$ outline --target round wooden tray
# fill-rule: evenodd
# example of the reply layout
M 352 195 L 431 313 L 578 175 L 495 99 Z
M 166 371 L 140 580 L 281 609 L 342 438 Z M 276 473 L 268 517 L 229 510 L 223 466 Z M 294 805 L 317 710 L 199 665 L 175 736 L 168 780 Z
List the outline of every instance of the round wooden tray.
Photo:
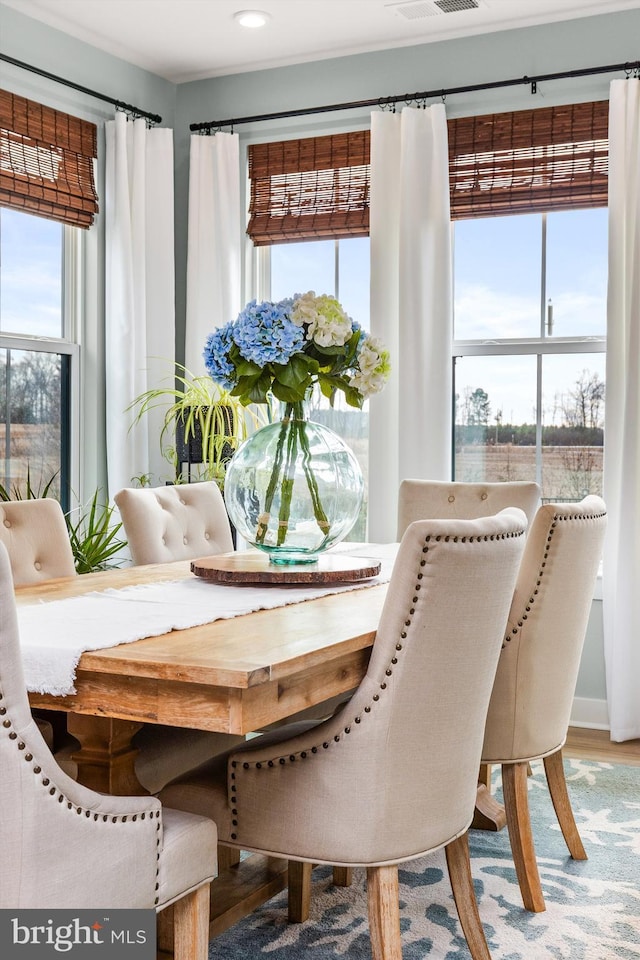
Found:
M 217 583 L 244 584 L 250 583 L 269 584 L 303 584 L 359 581 L 373 577 L 380 573 L 381 562 L 352 557 L 336 555 L 320 555 L 318 562 L 282 565 L 271 563 L 266 553 L 251 550 L 224 554 L 197 559 L 191 562 L 191 571 L 200 578 Z

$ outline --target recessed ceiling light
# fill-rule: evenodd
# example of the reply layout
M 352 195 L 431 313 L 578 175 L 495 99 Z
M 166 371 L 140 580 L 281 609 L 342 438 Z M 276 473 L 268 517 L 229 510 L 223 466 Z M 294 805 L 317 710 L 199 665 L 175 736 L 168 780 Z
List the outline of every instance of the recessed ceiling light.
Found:
M 258 28 L 264 26 L 269 19 L 269 15 L 265 12 L 257 10 L 243 10 L 235 13 L 234 17 L 241 26 L 249 28 Z

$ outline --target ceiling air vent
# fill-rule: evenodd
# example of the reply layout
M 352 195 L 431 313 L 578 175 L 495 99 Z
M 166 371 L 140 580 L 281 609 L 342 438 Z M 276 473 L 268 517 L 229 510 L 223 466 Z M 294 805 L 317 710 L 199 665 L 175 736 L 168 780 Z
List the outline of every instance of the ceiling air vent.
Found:
M 415 20 L 427 17 L 460 11 L 476 9 L 480 7 L 482 0 L 405 0 L 405 2 L 385 4 L 385 6 L 408 20 Z
M 436 6 L 445 13 L 450 13 L 478 8 L 479 4 L 478 0 L 434 0 Z

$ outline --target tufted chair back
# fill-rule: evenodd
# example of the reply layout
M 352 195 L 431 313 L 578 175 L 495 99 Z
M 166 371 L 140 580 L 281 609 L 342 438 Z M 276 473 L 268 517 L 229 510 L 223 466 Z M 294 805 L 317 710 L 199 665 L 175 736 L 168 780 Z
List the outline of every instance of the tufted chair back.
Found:
M 74 558 L 63 512 L 59 502 L 49 498 L 18 501 L 4 501 L 0 503 L 0 540 L 5 546 L 9 554 L 14 581 L 18 586 L 75 574 Z
M 301 861 L 367 867 L 370 885 L 370 924 L 373 941 L 381 926 L 380 913 L 397 916 L 397 864 L 440 847 L 464 842 L 473 815 L 484 723 L 507 615 L 525 540 L 526 519 L 522 511 L 515 509 L 477 520 L 425 520 L 410 524 L 400 545 L 366 675 L 350 700 L 329 719 L 313 726 L 267 734 L 230 754 L 227 769 L 219 759 L 167 786 L 160 794 L 163 801 L 184 809 L 208 813 L 217 821 L 221 843 Z M 399 924 L 394 923 L 394 942 L 374 948 L 374 957 L 399 957 Z M 468 904 L 476 904 L 467 870 Z M 376 897 L 382 885 L 384 906 Z M 479 950 L 474 957 L 489 957 Z M 393 880 L 388 888 L 382 877 Z
M 0 815 L 0 846 L 3 866 L 0 875 L 0 909 L 61 908 L 162 908 L 186 895 L 184 916 L 176 910 L 176 960 L 205 960 L 207 953 L 209 884 L 216 871 L 216 827 L 210 820 L 162 808 L 159 800 L 149 797 L 114 797 L 95 793 L 67 777 L 56 763 L 31 716 L 23 676 L 11 571 L 6 548 L 0 543 Z M 199 936 L 185 948 L 185 933 L 200 929 Z
M 520 850 L 525 834 L 530 832 L 526 802 L 526 773 L 529 760 L 544 758 L 547 778 L 561 826 L 574 859 L 586 858 L 573 818 L 565 784 L 561 750 L 566 738 L 580 661 L 606 527 L 606 508 L 602 498 L 590 495 L 579 503 L 550 503 L 540 507 L 531 526 L 511 608 L 489 708 L 483 746 L 483 762 L 502 764 L 505 805 L 512 847 Z M 530 876 L 518 877 L 527 909 L 544 910 L 532 841 L 518 867 L 525 876 L 525 862 L 531 864 Z
M 398 524 L 397 539 L 401 539 L 408 525 L 413 521 L 426 518 L 441 519 L 475 519 L 479 517 L 493 515 L 508 507 L 518 507 L 524 511 L 530 526 L 539 503 L 540 489 L 537 483 L 526 481 L 491 483 L 470 483 L 405 479 L 400 483 L 398 505 Z
M 201 557 L 233 550 L 231 530 L 222 495 L 214 480 L 190 484 L 172 485 L 155 488 L 125 488 L 115 495 L 114 500 L 119 510 L 134 564 L 160 563 Z

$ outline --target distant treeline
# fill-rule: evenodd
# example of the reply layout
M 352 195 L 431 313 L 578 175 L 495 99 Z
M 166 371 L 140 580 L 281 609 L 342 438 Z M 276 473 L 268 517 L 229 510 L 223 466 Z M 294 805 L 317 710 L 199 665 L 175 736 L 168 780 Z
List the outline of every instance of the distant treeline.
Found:
M 536 424 L 511 425 L 507 424 L 493 425 L 455 425 L 456 448 L 469 444 L 480 444 L 485 445 L 510 443 L 522 446 L 536 445 Z M 603 446 L 603 429 L 599 427 L 561 426 L 542 426 L 542 444 L 546 446 Z

